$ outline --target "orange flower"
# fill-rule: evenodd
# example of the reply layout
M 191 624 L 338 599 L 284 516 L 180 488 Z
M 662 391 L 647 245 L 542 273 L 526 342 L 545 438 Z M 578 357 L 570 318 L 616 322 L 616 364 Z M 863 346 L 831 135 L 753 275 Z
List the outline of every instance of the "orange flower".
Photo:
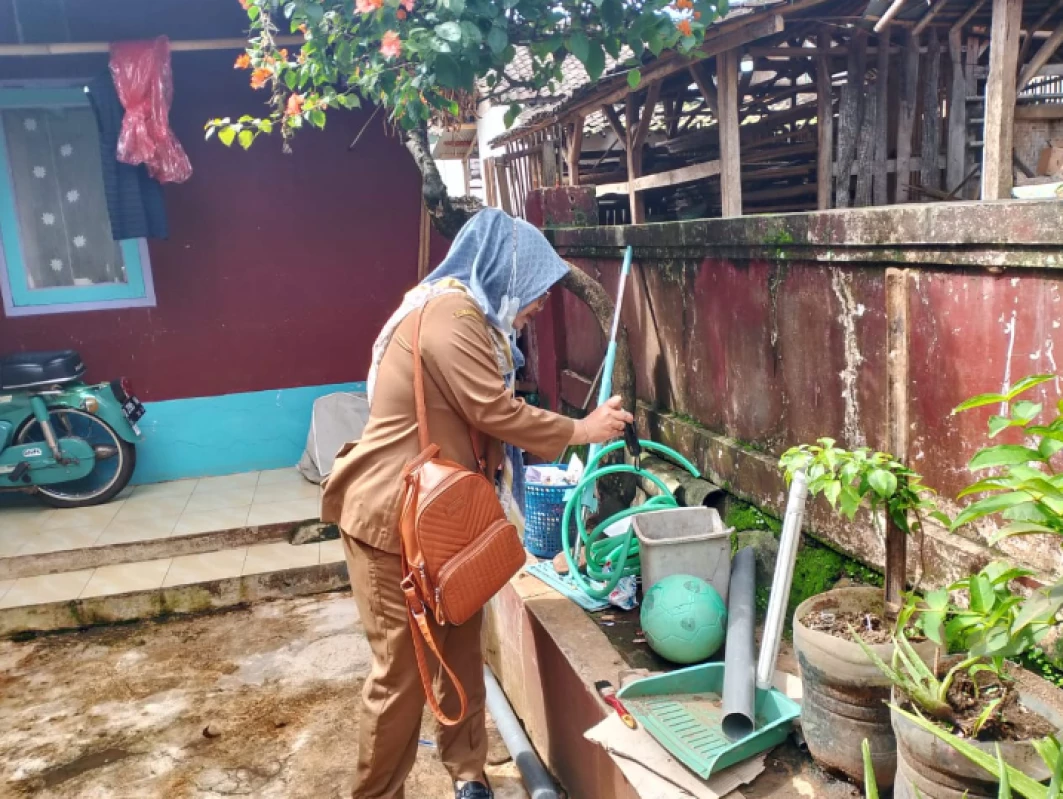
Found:
M 415 5 L 415 0 L 400 0 L 400 5 L 407 13 L 411 13 L 414 9 Z
M 303 110 L 304 97 L 300 94 L 294 93 L 289 96 L 285 111 L 286 116 L 296 116 L 301 114 Z
M 297 28 L 300 32 L 304 34 L 304 36 L 307 35 L 308 31 L 307 25 L 305 23 L 301 23 Z
M 255 69 L 252 73 L 250 84 L 253 89 L 262 89 L 271 76 L 273 71 L 268 68 L 264 67 L 260 67 Z
M 396 12 L 396 15 L 399 20 L 403 20 L 407 18 L 407 13 L 405 9 L 400 7 Z
M 692 31 L 691 22 L 688 20 L 682 20 L 677 24 L 677 28 L 682 35 L 686 36 L 692 36 Z
M 693 0 L 676 0 L 675 5 L 677 9 L 681 10 L 692 9 L 693 7 Z
M 383 0 L 356 0 L 356 12 L 363 14 L 368 14 L 380 9 L 383 5 Z
M 248 53 L 244 53 L 239 55 L 234 63 L 234 69 L 245 69 L 249 68 L 251 63 Z
M 287 49 L 281 49 L 279 52 L 281 56 L 284 60 L 288 59 L 289 54 Z
M 401 40 L 398 33 L 394 31 L 387 31 L 382 38 L 382 42 L 380 51 L 385 58 L 390 60 L 401 55 L 402 47 Z
M 700 11 L 694 11 L 693 15 L 693 19 L 698 20 L 700 20 L 702 15 Z
M 297 60 L 299 64 L 305 64 L 306 62 L 306 56 L 305 52 L 301 51 L 300 52 Z
M 239 0 L 239 2 L 242 8 L 246 11 L 249 9 L 250 5 L 250 0 Z

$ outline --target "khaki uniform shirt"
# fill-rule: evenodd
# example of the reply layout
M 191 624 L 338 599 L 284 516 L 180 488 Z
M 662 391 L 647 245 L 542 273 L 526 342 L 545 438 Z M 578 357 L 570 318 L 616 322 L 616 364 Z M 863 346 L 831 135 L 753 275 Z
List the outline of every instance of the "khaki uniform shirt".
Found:
M 425 370 L 425 391 L 430 440 L 441 448 L 441 456 L 475 470 L 476 464 L 470 431 L 475 428 L 487 437 L 488 473 L 494 475 L 503 458 L 503 440 L 547 460 L 557 460 L 571 440 L 575 425 L 571 419 L 523 403 L 503 384 L 487 322 L 471 298 L 459 293 L 443 295 L 430 303 L 422 324 L 421 347 Z M 397 554 L 400 550 L 398 519 L 402 467 L 420 453 L 413 387 L 412 332 L 417 312 L 413 312 L 399 325 L 389 344 L 378 371 L 370 417 L 361 439 L 344 447 L 336 461 L 323 493 L 321 520 L 338 524 L 343 533 L 374 548 Z

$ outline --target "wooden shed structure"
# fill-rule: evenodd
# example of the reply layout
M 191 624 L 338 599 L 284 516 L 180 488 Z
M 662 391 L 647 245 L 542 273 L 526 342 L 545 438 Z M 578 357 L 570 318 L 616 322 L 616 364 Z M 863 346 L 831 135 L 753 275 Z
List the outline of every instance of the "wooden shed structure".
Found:
M 638 90 L 628 88 L 628 66 L 617 66 L 599 81 L 575 88 L 556 102 L 530 111 L 491 144 L 505 151 L 483 164 L 488 202 L 520 214 L 529 189 L 560 184 L 596 186 L 605 224 L 964 199 L 1010 198 L 1014 184 L 1035 180 L 1037 157 L 1049 141 L 1063 139 L 1063 0 L 746 0 L 710 28 L 701 49 L 692 58 L 669 52 L 642 64 Z

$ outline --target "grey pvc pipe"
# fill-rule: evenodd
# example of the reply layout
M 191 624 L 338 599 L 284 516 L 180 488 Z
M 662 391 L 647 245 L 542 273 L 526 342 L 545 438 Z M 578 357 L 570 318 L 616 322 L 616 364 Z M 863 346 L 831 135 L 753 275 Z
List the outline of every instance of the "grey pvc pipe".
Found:
M 501 737 L 520 772 L 527 791 L 532 799 L 559 799 L 559 794 L 552 778 L 543 765 L 510 705 L 503 691 L 489 667 L 485 665 L 484 670 L 487 709 L 494 721 Z
M 807 476 L 802 470 L 794 474 L 791 484 L 780 539 L 772 588 L 766 615 L 756 674 L 757 689 L 767 690 L 772 687 L 774 674 L 790 591 L 803 520 L 808 491 Z
M 731 741 L 742 739 L 753 733 L 755 726 L 754 716 L 756 694 L 755 685 L 754 638 L 755 612 L 755 555 L 752 547 L 746 547 L 736 554 L 732 566 L 728 596 L 728 608 L 724 679 L 722 695 L 722 730 Z

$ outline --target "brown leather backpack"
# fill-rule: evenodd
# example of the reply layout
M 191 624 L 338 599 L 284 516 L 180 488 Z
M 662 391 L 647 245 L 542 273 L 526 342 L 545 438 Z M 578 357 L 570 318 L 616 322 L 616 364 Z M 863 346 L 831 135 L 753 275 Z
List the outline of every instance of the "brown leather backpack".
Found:
M 462 721 L 467 711 L 467 697 L 459 679 L 445 662 L 427 619 L 429 613 L 439 625 L 465 623 L 525 565 L 526 555 L 514 525 L 507 519 L 492 482 L 484 473 L 486 466 L 480 433 L 472 431 L 473 449 L 479 465 L 479 472 L 438 457 L 441 449 L 431 442 L 427 422 L 420 334 L 427 303 L 416 317 L 413 335 L 414 389 L 421 453 L 403 469 L 403 499 L 399 518 L 404 579 L 401 584 L 407 602 L 419 670 L 430 707 L 441 724 L 449 727 Z M 460 702 L 460 714 L 452 719 L 443 712 L 434 693 L 421 639 L 427 644 L 456 689 Z

